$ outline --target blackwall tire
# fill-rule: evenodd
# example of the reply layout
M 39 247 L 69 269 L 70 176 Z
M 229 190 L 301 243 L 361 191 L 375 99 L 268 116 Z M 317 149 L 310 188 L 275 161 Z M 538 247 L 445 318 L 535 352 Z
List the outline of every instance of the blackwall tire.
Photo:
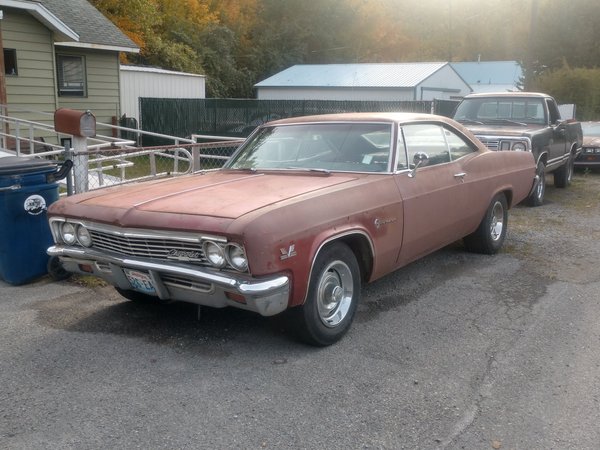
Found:
M 57 256 L 51 256 L 48 261 L 47 266 L 47 271 L 51 278 L 55 281 L 60 281 L 65 280 L 71 277 L 72 273 L 67 271 L 63 268 L 62 264 Z
M 294 308 L 290 312 L 291 324 L 299 338 L 309 344 L 317 346 L 326 346 L 337 342 L 348 330 L 351 326 L 360 296 L 361 285 L 359 265 L 353 252 L 348 246 L 342 243 L 335 243 L 324 248 L 319 252 L 312 269 L 308 291 L 307 299 L 304 305 Z
M 536 174 L 538 177 L 538 184 L 534 190 L 526 200 L 526 205 L 534 207 L 540 206 L 543 204 L 544 200 L 546 186 L 545 169 L 545 165 L 540 161 L 537 165 L 536 170 Z
M 486 254 L 494 254 L 498 252 L 504 243 L 508 224 L 508 210 L 506 198 L 504 194 L 497 194 L 490 204 L 477 230 L 464 238 L 465 247 L 472 252 Z
M 574 159 L 572 155 L 570 155 L 567 162 L 564 165 L 554 172 L 554 183 L 555 187 L 560 188 L 566 188 L 571 184 L 573 176 L 574 168 Z

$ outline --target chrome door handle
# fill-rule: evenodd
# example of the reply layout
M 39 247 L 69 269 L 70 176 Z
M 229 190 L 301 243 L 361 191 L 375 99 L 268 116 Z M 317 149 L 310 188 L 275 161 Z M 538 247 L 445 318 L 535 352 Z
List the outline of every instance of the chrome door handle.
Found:
M 454 178 L 460 178 L 461 182 L 464 182 L 464 178 L 466 175 L 466 173 L 462 172 L 463 173 L 458 173 L 454 175 Z

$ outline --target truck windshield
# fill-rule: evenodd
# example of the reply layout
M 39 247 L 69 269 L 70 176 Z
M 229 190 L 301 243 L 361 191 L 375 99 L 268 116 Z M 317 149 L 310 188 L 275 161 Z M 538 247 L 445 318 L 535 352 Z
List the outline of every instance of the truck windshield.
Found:
M 478 122 L 484 124 L 497 123 L 500 121 L 505 123 L 524 124 L 543 124 L 547 123 L 544 105 L 542 98 L 519 98 L 501 97 L 493 98 L 488 97 L 480 98 L 464 99 L 458 107 L 454 116 L 454 119 L 460 122 Z

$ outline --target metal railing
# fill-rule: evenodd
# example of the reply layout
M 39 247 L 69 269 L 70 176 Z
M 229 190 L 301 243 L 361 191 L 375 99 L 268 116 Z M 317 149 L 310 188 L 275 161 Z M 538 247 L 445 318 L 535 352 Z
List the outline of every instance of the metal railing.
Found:
M 70 158 L 73 162 L 72 176 L 73 184 L 72 188 L 67 187 L 67 193 L 79 193 L 108 186 L 163 177 L 182 175 L 192 172 L 215 169 L 221 166 L 244 140 L 217 136 L 203 136 L 195 135 L 190 138 L 184 138 L 97 122 L 97 130 L 105 133 L 99 133 L 93 138 L 78 138 L 67 134 L 56 132 L 53 125 L 6 115 L 3 107 L 0 116 L 1 129 L 0 134 L 2 148 L 17 156 L 31 156 L 61 160 Z M 149 136 L 168 142 L 164 145 L 145 147 L 135 146 L 142 136 Z M 123 134 L 136 138 L 135 140 L 118 138 Z M 50 113 L 37 113 L 39 115 L 53 115 Z

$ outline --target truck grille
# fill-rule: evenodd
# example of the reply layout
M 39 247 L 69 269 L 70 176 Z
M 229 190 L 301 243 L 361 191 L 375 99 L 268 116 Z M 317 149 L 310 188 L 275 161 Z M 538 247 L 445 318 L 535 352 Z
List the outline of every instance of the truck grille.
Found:
M 184 242 L 180 240 L 157 237 L 139 237 L 125 236 L 108 232 L 96 230 L 90 230 L 94 248 L 129 256 L 162 259 L 169 259 L 176 260 L 203 265 L 208 265 L 203 251 L 201 242 Z
M 492 139 L 482 136 L 476 136 L 488 149 L 493 150 L 498 150 L 499 146 L 499 139 L 495 138 L 496 139 L 492 138 Z

